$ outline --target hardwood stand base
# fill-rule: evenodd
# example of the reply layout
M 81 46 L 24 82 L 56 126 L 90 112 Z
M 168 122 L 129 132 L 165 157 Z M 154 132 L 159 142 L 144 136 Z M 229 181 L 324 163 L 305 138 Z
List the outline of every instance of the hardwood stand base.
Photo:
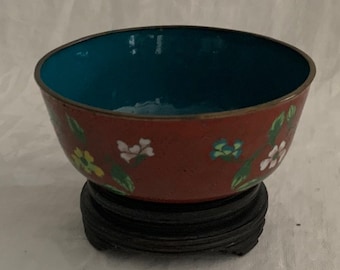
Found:
M 224 199 L 209 202 L 189 204 L 172 204 L 154 203 L 131 199 L 122 196 L 116 195 L 102 187 L 87 181 L 83 188 L 81 195 L 81 208 L 85 232 L 90 243 L 98 250 L 123 249 L 148 252 L 169 253 L 187 253 L 209 251 L 217 251 L 239 255 L 243 255 L 250 251 L 258 243 L 258 239 L 263 230 L 268 203 L 268 196 L 264 183 L 246 191 Z

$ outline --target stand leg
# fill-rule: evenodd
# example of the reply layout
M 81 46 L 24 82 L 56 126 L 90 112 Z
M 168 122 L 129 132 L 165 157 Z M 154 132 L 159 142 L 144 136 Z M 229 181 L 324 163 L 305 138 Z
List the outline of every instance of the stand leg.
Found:
M 210 251 L 217 251 L 239 255 L 244 255 L 255 247 L 263 230 L 268 203 L 268 195 L 263 183 L 251 189 L 234 196 L 224 199 L 210 202 L 191 204 L 165 204 L 140 201 L 116 195 L 99 186 L 88 181 L 84 186 L 81 195 L 81 207 L 85 232 L 90 243 L 98 250 L 117 249 L 125 249 L 148 252 L 171 253 L 184 253 Z

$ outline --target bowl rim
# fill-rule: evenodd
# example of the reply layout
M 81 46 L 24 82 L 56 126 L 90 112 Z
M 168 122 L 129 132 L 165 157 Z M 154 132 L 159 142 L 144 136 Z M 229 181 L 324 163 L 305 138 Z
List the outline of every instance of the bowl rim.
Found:
M 88 35 L 64 44 L 46 53 L 38 62 L 35 67 L 34 74 L 35 81 L 44 92 L 64 103 L 72 105 L 79 108 L 89 110 L 99 114 L 103 114 L 120 118 L 140 120 L 172 120 L 195 119 L 213 119 L 246 114 L 266 109 L 292 100 L 303 92 L 307 90 L 312 82 L 316 74 L 316 67 L 314 62 L 308 54 L 292 45 L 277 39 L 260 34 L 244 31 L 218 27 L 191 25 L 155 25 L 151 26 L 145 26 L 117 29 Z M 56 53 L 64 49 L 85 41 L 111 34 L 125 32 L 131 32 L 143 30 L 151 30 L 153 29 L 197 29 L 215 31 L 230 32 L 241 33 L 273 42 L 288 48 L 301 55 L 307 62 L 309 66 L 309 74 L 302 84 L 287 94 L 278 98 L 262 103 L 242 108 L 217 112 L 176 115 L 150 115 L 126 113 L 92 106 L 75 101 L 65 97 L 55 92 L 44 83 L 40 75 L 42 67 L 46 60 Z

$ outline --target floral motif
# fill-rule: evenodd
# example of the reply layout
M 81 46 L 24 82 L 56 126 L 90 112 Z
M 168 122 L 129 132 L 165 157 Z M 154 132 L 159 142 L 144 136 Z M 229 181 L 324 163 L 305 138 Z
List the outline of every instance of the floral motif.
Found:
M 268 157 L 261 162 L 259 166 L 260 171 L 264 171 L 266 169 L 272 169 L 280 163 L 284 157 L 287 151 L 286 146 L 286 140 L 282 141 L 278 146 L 277 141 L 279 135 L 282 134 L 282 130 L 286 130 L 286 138 L 289 138 L 296 127 L 296 120 L 297 109 L 296 105 L 291 104 L 288 110 L 280 112 L 273 121 L 267 133 L 267 140 L 264 144 L 259 146 L 250 156 L 245 159 L 241 160 L 242 164 L 233 176 L 231 187 L 233 190 L 242 191 L 260 183 L 268 174 L 263 174 L 252 179 L 249 179 L 253 170 L 253 162 L 265 151 L 268 146 L 272 147 L 271 151 L 268 153 Z M 220 139 L 213 144 L 214 149 L 209 153 L 212 160 L 219 158 L 229 162 L 234 161 L 240 157 L 242 150 L 243 142 L 237 139 L 233 145 L 234 146 L 229 145 L 225 139 Z M 287 128 L 283 129 L 284 125 Z
M 214 150 L 210 152 L 210 157 L 214 160 L 217 158 L 222 158 L 222 159 L 227 161 L 239 158 L 242 152 L 242 148 L 243 142 L 239 140 L 236 140 L 232 146 L 227 144 L 229 143 L 225 139 L 221 139 L 217 141 L 213 144 Z
M 84 151 L 80 149 L 77 147 L 72 155 L 72 159 L 73 159 L 75 165 L 80 169 L 84 170 L 86 173 L 91 174 L 92 172 L 99 177 L 105 176 L 104 175 L 104 173 L 102 169 L 94 164 L 93 165 L 94 159 L 88 151 Z
M 130 147 L 124 142 L 120 140 L 117 140 L 117 146 L 121 153 L 120 156 L 123 159 L 128 163 L 130 163 L 130 160 L 136 158 L 136 160 L 137 164 L 143 160 L 147 157 L 151 157 L 155 155 L 153 151 L 153 148 L 149 145 L 151 144 L 151 140 L 142 138 L 139 141 L 139 145 L 134 145 Z
M 286 147 L 285 149 L 286 143 L 285 141 L 282 141 L 280 145 L 275 145 L 268 155 L 268 158 L 264 159 L 260 164 L 260 170 L 262 171 L 266 169 L 267 167 L 270 169 L 274 168 L 277 164 L 281 162 L 286 153 Z

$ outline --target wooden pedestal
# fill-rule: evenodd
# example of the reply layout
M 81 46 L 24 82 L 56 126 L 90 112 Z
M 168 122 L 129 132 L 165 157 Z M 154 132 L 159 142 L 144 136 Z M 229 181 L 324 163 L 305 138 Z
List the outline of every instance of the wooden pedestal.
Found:
M 154 203 L 130 199 L 113 193 L 87 180 L 81 194 L 81 208 L 86 236 L 91 244 L 98 250 L 117 249 L 123 249 L 147 252 L 170 253 L 187 253 L 209 251 L 215 251 L 243 255 L 250 251 L 257 243 L 259 237 L 263 230 L 268 203 L 268 196 L 264 183 L 242 193 L 224 199 L 202 203 L 188 204 L 170 204 Z

